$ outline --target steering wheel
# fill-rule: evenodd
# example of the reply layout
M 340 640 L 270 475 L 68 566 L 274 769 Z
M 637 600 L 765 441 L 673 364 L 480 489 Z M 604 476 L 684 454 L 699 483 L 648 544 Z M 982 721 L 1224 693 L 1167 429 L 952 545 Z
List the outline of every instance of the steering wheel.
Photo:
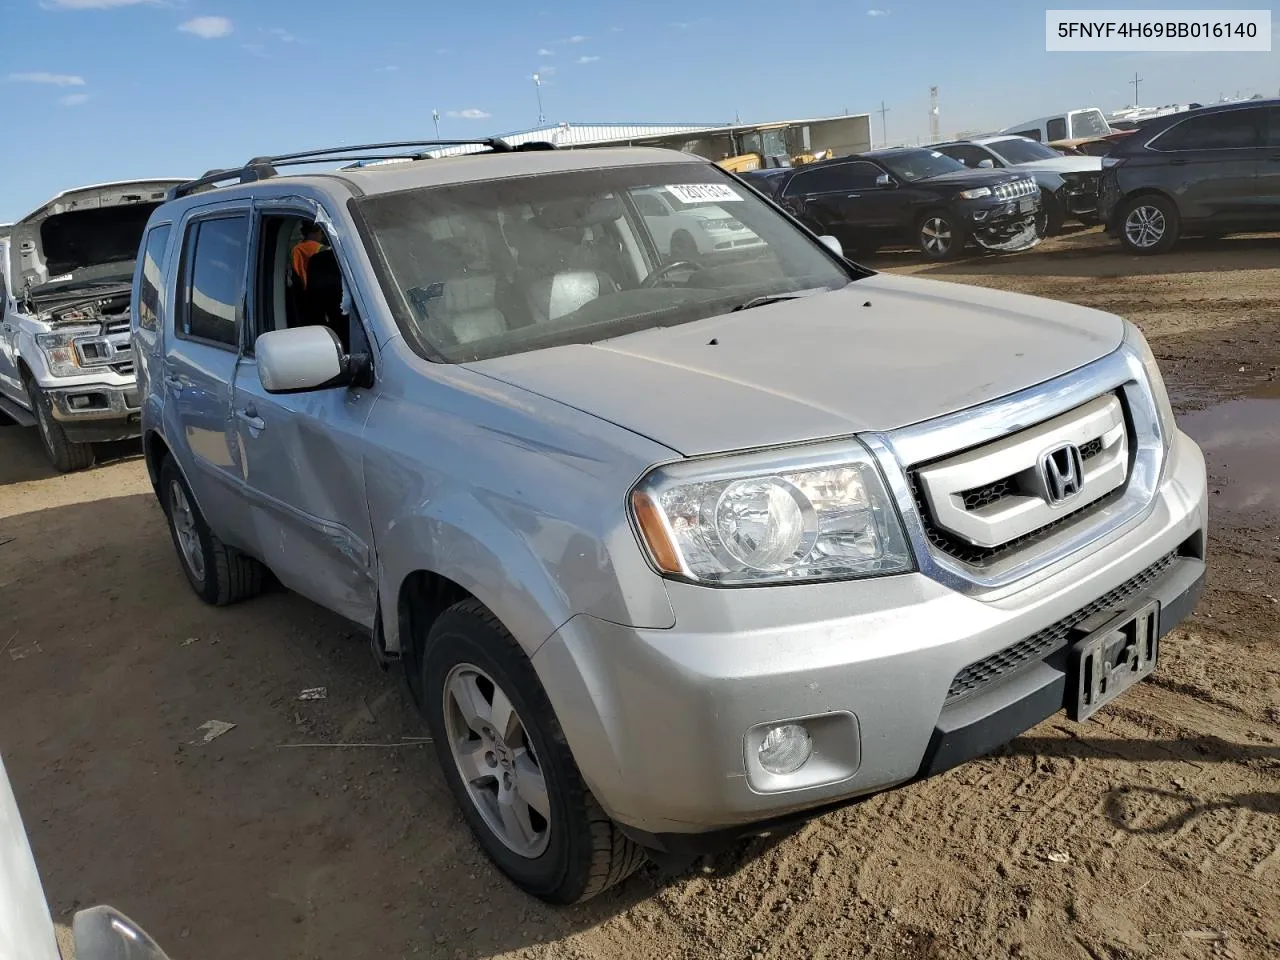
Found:
M 693 261 L 687 260 L 675 260 L 658 267 L 648 274 L 641 282 L 639 286 L 643 289 L 652 288 L 669 273 L 679 268 L 692 268 L 695 272 L 702 269 L 701 265 Z

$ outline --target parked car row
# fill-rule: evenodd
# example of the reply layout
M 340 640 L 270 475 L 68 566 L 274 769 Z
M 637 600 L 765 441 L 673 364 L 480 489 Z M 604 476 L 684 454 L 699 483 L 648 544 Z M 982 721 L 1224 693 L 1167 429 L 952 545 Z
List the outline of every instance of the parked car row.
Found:
M 1035 245 L 1039 238 L 1056 234 L 1069 219 L 1090 226 L 1101 223 L 1134 254 L 1166 252 L 1183 236 L 1220 237 L 1229 233 L 1280 230 L 1280 100 L 1252 100 L 1168 113 L 1144 120 L 1122 135 L 1107 133 L 1101 110 L 1074 111 L 1009 128 L 1009 132 L 911 149 L 879 150 L 795 168 L 755 170 L 740 176 L 816 232 L 837 236 L 851 256 L 866 256 L 887 244 L 913 244 L 928 259 L 952 259 L 967 248 L 1015 252 Z M 1106 136 L 1106 156 L 1068 155 L 1071 134 Z M 1027 184 L 1034 186 L 1035 202 L 1026 203 Z M 1023 230 L 1029 215 L 1036 223 L 1035 231 Z M 1040 141 L 1050 137 L 1058 149 Z

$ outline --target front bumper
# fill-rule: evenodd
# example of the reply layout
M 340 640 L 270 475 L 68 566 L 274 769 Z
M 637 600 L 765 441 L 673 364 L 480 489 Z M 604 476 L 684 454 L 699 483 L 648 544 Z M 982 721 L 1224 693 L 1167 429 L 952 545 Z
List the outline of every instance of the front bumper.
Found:
M 976 207 L 968 211 L 968 222 L 972 237 L 982 248 L 999 251 L 1017 251 L 1034 246 L 1041 240 L 1034 226 L 1042 204 L 1039 194 L 1035 196 Z
M 122 386 L 97 383 L 89 383 L 44 390 L 50 401 L 52 414 L 72 442 L 105 442 L 134 438 L 141 435 L 139 394 L 136 385 Z
M 1064 706 L 1066 677 L 1056 649 L 1044 652 L 962 699 L 947 701 L 958 675 L 1087 608 L 1172 554 L 1174 558 L 1142 592 L 1162 601 L 1161 632 L 1167 632 L 1191 609 L 1202 573 L 1207 510 L 1204 460 L 1196 445 L 1179 433 L 1172 444 L 1164 479 L 1149 510 L 1099 547 L 1030 586 L 992 601 L 968 597 L 920 573 L 863 581 L 730 590 L 669 583 L 678 626 L 670 630 L 639 630 L 580 615 L 565 624 L 533 657 L 584 778 L 607 811 L 641 841 L 658 849 L 677 850 L 768 829 L 948 768 L 1006 742 Z M 817 758 L 828 779 L 796 786 L 761 775 L 751 745 L 760 726 L 818 717 Z

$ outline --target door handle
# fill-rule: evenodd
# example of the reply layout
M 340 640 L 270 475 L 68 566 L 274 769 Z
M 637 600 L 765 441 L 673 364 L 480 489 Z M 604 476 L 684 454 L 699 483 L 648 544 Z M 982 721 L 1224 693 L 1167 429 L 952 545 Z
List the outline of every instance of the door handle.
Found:
M 266 425 L 264 420 L 257 415 L 256 405 L 249 404 L 242 410 L 236 412 L 236 417 L 245 423 L 251 428 L 259 431 L 264 430 Z
M 851 193 L 846 195 L 846 199 L 853 199 L 860 198 L 862 194 L 856 193 Z

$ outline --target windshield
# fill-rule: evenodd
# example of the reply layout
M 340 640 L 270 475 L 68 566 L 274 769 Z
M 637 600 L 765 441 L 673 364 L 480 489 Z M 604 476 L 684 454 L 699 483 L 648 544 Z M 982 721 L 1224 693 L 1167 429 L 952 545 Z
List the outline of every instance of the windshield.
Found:
M 1110 128 L 1100 110 L 1095 109 L 1072 114 L 1071 121 L 1073 138 L 1092 137 L 1105 137 L 1113 132 Z
M 410 342 L 449 362 L 465 362 L 563 344 L 593 342 L 653 327 L 688 322 L 726 312 L 758 297 L 839 288 L 863 274 L 838 262 L 760 198 L 708 163 L 675 163 L 583 171 L 422 188 L 357 200 L 369 230 L 375 262 L 381 261 L 384 289 Z
M 921 149 L 903 152 L 899 154 L 877 156 L 877 160 L 901 180 L 910 182 L 968 169 L 960 162 L 937 151 Z
M 996 154 L 1008 164 L 1017 164 L 1034 162 L 1040 160 L 1061 159 L 1063 154 L 1043 144 L 1027 139 L 1017 138 L 987 143 L 987 148 Z

